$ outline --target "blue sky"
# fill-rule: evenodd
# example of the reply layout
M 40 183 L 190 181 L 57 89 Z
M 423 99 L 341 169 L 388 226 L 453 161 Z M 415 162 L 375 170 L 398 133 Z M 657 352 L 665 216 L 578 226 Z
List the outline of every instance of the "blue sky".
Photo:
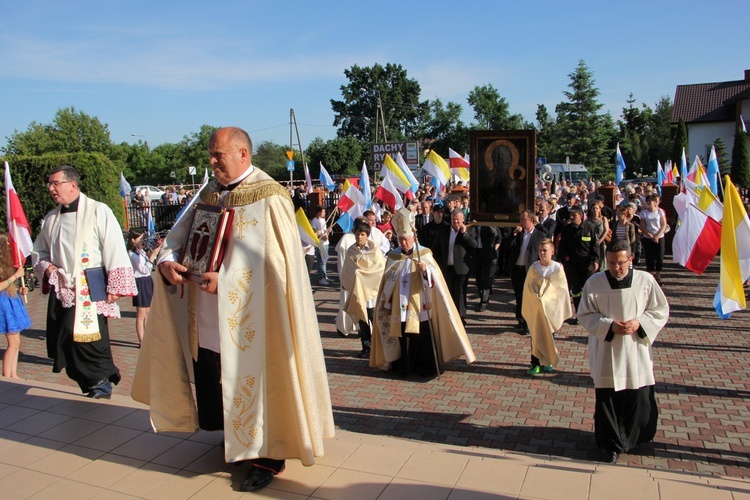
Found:
M 466 96 L 476 86 L 491 83 L 510 104 L 510 110 L 532 121 L 538 104 L 544 104 L 553 112 L 580 58 L 593 70 L 601 101 L 617 120 L 631 91 L 638 102 L 652 105 L 663 96 L 674 98 L 675 86 L 681 84 L 743 79 L 743 71 L 750 68 L 750 4 L 746 0 L 706 1 L 501 1 L 450 2 L 440 1 L 319 2 L 214 0 L 210 1 L 78 1 L 4 0 L 0 2 L 0 147 L 16 129 L 24 131 L 32 121 L 50 124 L 58 108 L 72 106 L 108 123 L 113 142 L 131 142 L 145 138 L 151 146 L 180 140 L 203 125 L 238 125 L 248 130 L 256 143 L 266 140 L 289 144 L 289 110 L 294 107 L 304 148 L 317 136 L 327 139 L 335 137 L 330 99 L 341 99 L 340 86 L 347 83 L 343 71 L 353 65 L 400 64 L 421 84 L 423 98 L 457 102 L 464 107 L 464 122 L 474 121 Z

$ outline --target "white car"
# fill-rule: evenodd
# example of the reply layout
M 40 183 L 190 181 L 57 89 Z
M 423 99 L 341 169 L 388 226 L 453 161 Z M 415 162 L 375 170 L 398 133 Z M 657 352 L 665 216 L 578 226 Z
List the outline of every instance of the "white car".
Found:
M 143 193 L 147 189 L 149 193 L 150 201 L 159 201 L 164 193 L 164 191 L 154 186 L 148 185 L 141 185 L 135 187 L 133 192 L 131 194 L 134 196 L 137 191 Z

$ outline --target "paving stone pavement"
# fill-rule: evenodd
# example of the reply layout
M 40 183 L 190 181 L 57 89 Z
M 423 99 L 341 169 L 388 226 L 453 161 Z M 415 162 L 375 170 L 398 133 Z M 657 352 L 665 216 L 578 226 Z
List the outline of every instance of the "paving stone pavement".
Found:
M 366 360 L 355 358 L 361 347 L 357 337 L 342 338 L 334 329 L 334 317 L 339 307 L 335 257 L 329 264 L 332 286 L 318 287 L 316 276 L 311 276 L 328 371 L 336 425 L 343 430 L 359 433 L 392 436 L 442 444 L 484 448 L 586 460 L 598 458 L 593 432 L 594 394 L 587 363 L 587 335 L 581 326 L 564 326 L 556 338 L 562 361 L 554 373 L 533 377 L 525 376 L 530 354 L 530 340 L 515 329 L 513 293 L 508 278 L 498 278 L 488 312 L 468 312 L 467 330 L 478 360 L 471 366 L 460 360 L 449 363 L 439 380 L 410 380 L 369 368 Z M 671 306 L 671 319 L 654 346 L 657 385 L 656 390 L 660 413 L 656 440 L 621 458 L 620 463 L 634 466 L 749 478 L 750 456 L 749 366 L 750 340 L 745 335 L 750 312 L 741 311 L 729 320 L 719 320 L 711 304 L 718 279 L 717 261 L 700 277 L 674 264 L 665 264 L 664 289 Z M 23 334 L 18 372 L 22 378 L 75 386 L 64 374 L 52 374 L 44 343 L 46 300 L 37 289 L 29 295 L 28 309 L 34 326 Z M 135 313 L 128 299 L 122 299 L 123 319 L 110 322 L 114 358 L 124 377 L 115 392 L 128 395 L 139 351 L 135 330 Z M 472 279 L 469 286 L 469 308 L 479 304 Z

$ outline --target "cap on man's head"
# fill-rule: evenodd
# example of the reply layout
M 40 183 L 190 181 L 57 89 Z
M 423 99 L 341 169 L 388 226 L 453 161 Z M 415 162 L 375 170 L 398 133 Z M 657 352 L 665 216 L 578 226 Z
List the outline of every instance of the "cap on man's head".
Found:
M 552 199 L 558 200 L 556 199 L 558 198 L 556 194 L 552 194 L 547 198 Z

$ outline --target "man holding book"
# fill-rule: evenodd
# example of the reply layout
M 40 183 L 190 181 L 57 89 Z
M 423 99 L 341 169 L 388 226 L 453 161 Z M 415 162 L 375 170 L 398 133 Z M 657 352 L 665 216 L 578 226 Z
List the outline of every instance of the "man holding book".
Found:
M 36 274 L 43 280 L 43 290 L 50 290 L 46 334 L 48 356 L 54 360 L 53 372 L 58 373 L 65 369 L 68 377 L 75 381 L 88 397 L 99 399 L 110 399 L 113 384 L 117 384 L 121 377 L 113 361 L 108 330 L 107 319 L 121 317 L 117 302 L 121 296 L 134 296 L 137 292 L 133 270 L 117 220 L 109 207 L 86 196 L 80 190 L 81 181 L 79 172 L 72 166 L 63 165 L 52 170 L 48 177 L 47 189 L 58 206 L 44 217 L 40 233 L 34 243 L 32 257 Z M 94 293 L 95 288 L 100 289 L 101 297 Z
M 246 132 L 237 128 L 221 128 L 210 137 L 208 149 L 215 179 L 201 191 L 196 211 L 207 205 L 233 210 L 231 228 L 225 235 L 223 258 L 216 269 L 209 267 L 195 282 L 187 279 L 183 256 L 201 245 L 187 247 L 187 241 L 195 241 L 190 215 L 179 220 L 168 236 L 157 265 L 162 278 L 155 283 L 153 313 L 140 356 L 132 392 L 134 399 L 150 404 L 152 423 L 156 431 L 224 430 L 225 461 L 235 463 L 249 460 L 251 467 L 239 489 L 250 492 L 264 487 L 285 468 L 285 458 L 296 458 L 309 467 L 323 452 L 323 437 L 332 437 L 334 432 L 331 404 L 317 318 L 290 197 L 282 186 L 251 164 L 252 143 Z M 191 377 L 195 382 L 196 401 L 192 400 Z

